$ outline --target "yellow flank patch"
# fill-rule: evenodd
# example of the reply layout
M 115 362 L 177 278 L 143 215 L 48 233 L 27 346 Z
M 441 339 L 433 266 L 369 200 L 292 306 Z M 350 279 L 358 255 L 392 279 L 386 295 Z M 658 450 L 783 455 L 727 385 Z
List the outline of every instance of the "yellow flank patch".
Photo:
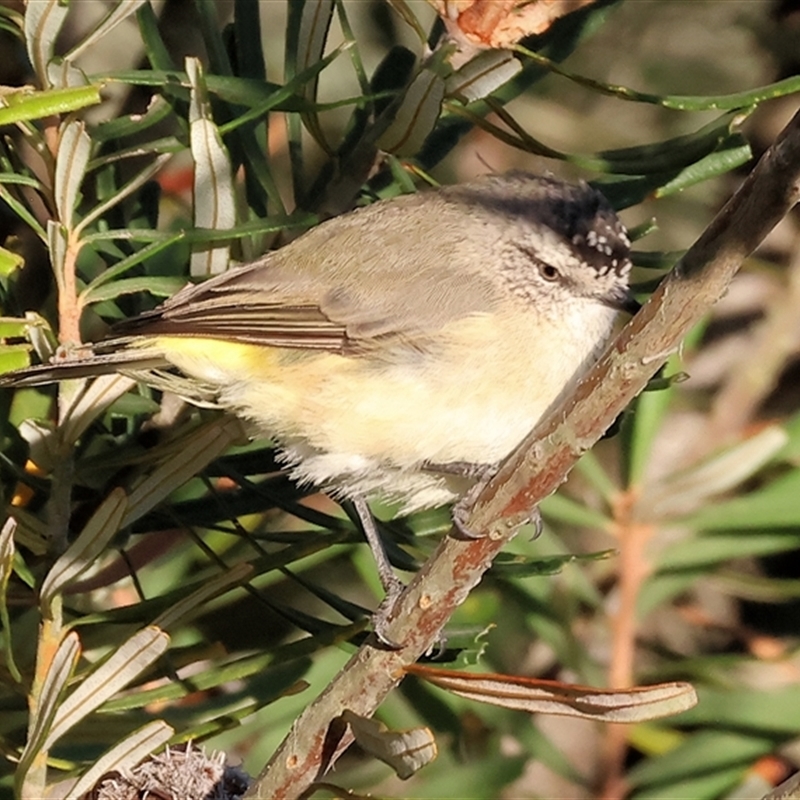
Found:
M 158 336 L 152 340 L 153 346 L 163 353 L 164 357 L 187 375 L 214 384 L 234 381 L 268 379 L 274 374 L 281 360 L 281 349 L 263 346 L 231 342 L 213 338 Z

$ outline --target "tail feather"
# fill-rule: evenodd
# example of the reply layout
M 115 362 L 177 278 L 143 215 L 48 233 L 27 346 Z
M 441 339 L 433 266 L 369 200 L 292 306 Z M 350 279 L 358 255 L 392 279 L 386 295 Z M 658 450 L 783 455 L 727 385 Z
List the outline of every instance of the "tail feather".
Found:
M 71 379 L 92 377 L 117 372 L 135 372 L 166 368 L 170 365 L 159 353 L 133 350 L 124 350 L 117 352 L 90 356 L 84 359 L 62 360 L 17 370 L 0 375 L 0 388 L 36 386 Z

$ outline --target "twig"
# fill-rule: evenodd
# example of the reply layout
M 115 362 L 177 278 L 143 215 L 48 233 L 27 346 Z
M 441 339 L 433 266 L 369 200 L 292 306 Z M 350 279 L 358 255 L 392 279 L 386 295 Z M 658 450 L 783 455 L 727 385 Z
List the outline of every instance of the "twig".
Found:
M 655 531 L 652 525 L 637 521 L 633 515 L 637 499 L 635 489 L 619 494 L 613 503 L 613 518 L 619 553 L 618 582 L 618 599 L 616 611 L 611 614 L 612 639 L 608 669 L 608 686 L 614 688 L 626 688 L 635 684 L 634 668 L 635 664 L 637 631 L 637 605 L 640 592 L 651 571 L 646 552 L 647 546 Z M 598 782 L 601 800 L 619 800 L 626 792 L 624 764 L 627 752 L 627 726 L 620 724 L 610 724 L 606 732 Z
M 392 653 L 365 644 L 351 659 L 336 678 L 300 716 L 282 744 L 248 792 L 246 797 L 276 800 L 298 798 L 319 776 L 326 736 L 332 721 L 346 709 L 370 716 L 392 688 L 403 678 L 403 669 L 434 644 L 448 618 L 478 582 L 496 554 L 513 535 L 515 524 L 539 501 L 557 489 L 581 454 L 591 447 L 660 366 L 665 357 L 722 294 L 743 260 L 800 198 L 800 113 L 797 114 L 739 189 L 634 320 L 623 331 L 571 395 L 516 450 L 478 498 L 467 527 L 490 535 L 470 542 L 447 536 L 398 601 L 388 633 L 405 647 Z M 331 764 L 350 741 L 345 734 L 329 760 Z

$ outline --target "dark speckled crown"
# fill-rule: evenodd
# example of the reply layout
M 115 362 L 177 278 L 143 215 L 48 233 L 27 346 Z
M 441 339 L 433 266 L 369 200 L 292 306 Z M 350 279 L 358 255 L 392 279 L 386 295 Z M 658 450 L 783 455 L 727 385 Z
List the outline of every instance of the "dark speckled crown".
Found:
M 598 275 L 605 275 L 613 271 L 624 279 L 630 271 L 631 263 L 629 258 L 630 242 L 626 229 L 605 197 L 598 191 L 584 182 L 573 184 L 548 176 L 535 176 L 520 172 L 512 172 L 496 179 L 496 192 L 491 191 L 491 179 L 477 192 L 468 186 L 454 186 L 449 191 L 458 198 L 506 217 L 518 217 L 524 220 L 534 219 L 548 227 L 561 237 L 577 259 L 597 271 Z M 516 182 L 519 192 L 510 191 Z

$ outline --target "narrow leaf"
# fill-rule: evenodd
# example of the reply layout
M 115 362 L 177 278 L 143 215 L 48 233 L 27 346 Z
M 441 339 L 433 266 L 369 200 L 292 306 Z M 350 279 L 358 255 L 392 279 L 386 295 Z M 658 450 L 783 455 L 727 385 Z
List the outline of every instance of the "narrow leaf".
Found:
M 89 291 L 84 295 L 89 302 L 101 302 L 115 299 L 126 294 L 142 292 L 147 292 L 157 297 L 168 297 L 174 294 L 187 283 L 184 277 L 165 277 L 143 276 L 137 278 L 121 279 Z M 173 242 L 166 242 L 156 249 L 162 249 Z
M 61 29 L 68 12 L 68 6 L 58 0 L 37 0 L 26 4 L 24 20 L 24 30 L 27 49 L 31 63 L 38 78 L 45 84 L 48 80 L 47 67 L 54 54 L 55 41 Z
M 130 491 L 128 512 L 122 522 L 123 526 L 129 525 L 148 511 L 191 478 L 208 463 L 218 456 L 234 442 L 241 437 L 241 425 L 236 419 L 222 419 L 205 426 L 179 442 L 180 448 L 137 486 Z
M 752 476 L 773 459 L 789 440 L 785 430 L 778 426 L 770 426 L 751 437 L 714 455 L 697 466 L 676 475 L 669 476 L 659 484 L 645 493 L 641 500 L 641 508 L 648 508 L 653 518 L 679 516 L 699 507 L 710 498 L 731 490 Z
M 522 66 L 518 58 L 508 51 L 488 50 L 481 53 L 461 67 L 446 80 L 447 96 L 457 97 L 463 102 L 469 103 L 486 97 L 516 76 L 521 71 Z
M 35 708 L 29 729 L 28 739 L 15 774 L 15 783 L 18 797 L 31 797 L 27 779 L 30 768 L 37 756 L 47 750 L 50 731 L 59 708 L 59 702 L 80 655 L 80 642 L 77 633 L 71 631 L 60 642 L 47 671 L 40 690 L 34 698 Z
M 24 263 L 24 258 L 20 255 L 0 246 L 0 277 L 7 277 Z
M 56 156 L 55 189 L 55 199 L 60 221 L 69 231 L 72 227 L 73 213 L 77 203 L 77 199 L 89 159 L 91 148 L 91 140 L 82 121 L 73 120 L 63 126 Z
M 165 652 L 169 643 L 169 635 L 152 625 L 137 632 L 114 652 L 110 658 L 90 673 L 63 702 L 57 712 L 45 743 L 45 750 L 76 724 L 126 686 Z
M 12 678 L 17 682 L 21 682 L 21 676 L 13 658 L 12 631 L 7 603 L 7 591 L 10 578 L 13 573 L 15 552 L 14 535 L 17 525 L 16 521 L 9 517 L 0 531 L 0 622 L 4 631 L 3 644 L 4 665 L 8 670 Z
M 119 0 L 111 6 L 111 10 L 89 34 L 85 35 L 81 41 L 73 47 L 71 51 L 65 56 L 66 60 L 73 61 L 83 52 L 92 46 L 104 37 L 118 25 L 139 9 L 148 0 Z
M 199 59 L 186 58 L 186 70 L 192 87 L 190 105 L 190 145 L 195 167 L 194 176 L 194 223 L 196 227 L 227 230 L 233 227 L 236 221 L 235 197 L 229 156 L 216 126 L 211 118 L 206 88 Z M 221 273 L 227 269 L 230 256 L 229 244 L 196 247 L 192 255 L 190 271 L 192 276 L 203 276 Z
M 53 565 L 43 583 L 40 595 L 40 602 L 45 616 L 50 617 L 49 606 L 54 596 L 91 566 L 106 547 L 111 538 L 119 531 L 120 523 L 127 506 L 127 498 L 123 489 L 118 487 L 113 489 L 92 516 L 79 535 Z
M 433 129 L 440 115 L 445 91 L 445 81 L 436 73 L 427 69 L 423 69 L 408 89 L 392 122 L 379 138 L 377 144 L 380 149 L 398 156 L 413 156 L 420 150 L 424 141 Z
M 62 411 L 61 434 L 61 441 L 65 443 L 75 443 L 89 426 L 96 419 L 116 400 L 131 389 L 136 384 L 133 378 L 119 374 L 111 374 L 101 376 L 87 383 L 82 391 L 75 394 L 70 404 Z
M 253 567 L 245 563 L 240 563 L 207 582 L 196 591 L 174 604 L 169 609 L 154 620 L 154 624 L 163 629 L 168 629 L 186 621 L 190 617 L 199 612 L 208 601 L 222 594 L 230 588 L 239 585 L 244 582 L 253 571 Z
M 49 116 L 69 113 L 102 102 L 99 84 L 87 85 L 34 92 L 24 89 L 2 95 L 1 101 L 4 107 L 0 107 L 0 126 L 24 121 L 44 118 Z
M 420 665 L 412 665 L 405 670 L 441 688 L 463 697 L 501 707 L 533 713 L 546 713 L 613 722 L 639 722 L 679 713 L 693 707 L 697 702 L 696 692 L 689 683 L 675 682 L 628 689 L 604 690 L 552 681 L 497 674 L 481 674 L 435 669 Z
M 100 757 L 69 791 L 64 800 L 77 800 L 90 791 L 101 778 L 108 773 L 130 769 L 169 741 L 174 734 L 174 729 L 164 722 L 160 720 L 151 722 L 128 736 Z
M 304 72 L 310 67 L 322 61 L 333 15 L 334 7 L 332 0 L 305 0 L 297 4 L 300 9 L 297 29 L 297 37 L 295 45 L 287 48 L 287 54 L 294 54 L 297 58 L 292 62 L 287 64 L 287 76 L 292 77 Z M 303 115 L 303 121 L 310 134 L 323 150 L 327 152 L 332 151 L 325 139 L 324 133 L 319 121 L 316 105 L 318 89 L 319 73 L 315 73 L 300 89 L 300 93 L 313 107 Z M 295 26 L 293 23 L 287 30 L 287 38 L 294 34 Z
M 794 76 L 757 88 L 733 94 L 714 96 L 682 96 L 658 95 L 641 92 L 625 87 L 601 82 L 567 71 L 545 56 L 528 50 L 518 45 L 514 49 L 549 70 L 576 83 L 604 94 L 612 95 L 618 99 L 660 105 L 667 108 L 689 111 L 742 109 L 755 105 L 767 100 L 795 93 L 800 91 L 800 78 Z

